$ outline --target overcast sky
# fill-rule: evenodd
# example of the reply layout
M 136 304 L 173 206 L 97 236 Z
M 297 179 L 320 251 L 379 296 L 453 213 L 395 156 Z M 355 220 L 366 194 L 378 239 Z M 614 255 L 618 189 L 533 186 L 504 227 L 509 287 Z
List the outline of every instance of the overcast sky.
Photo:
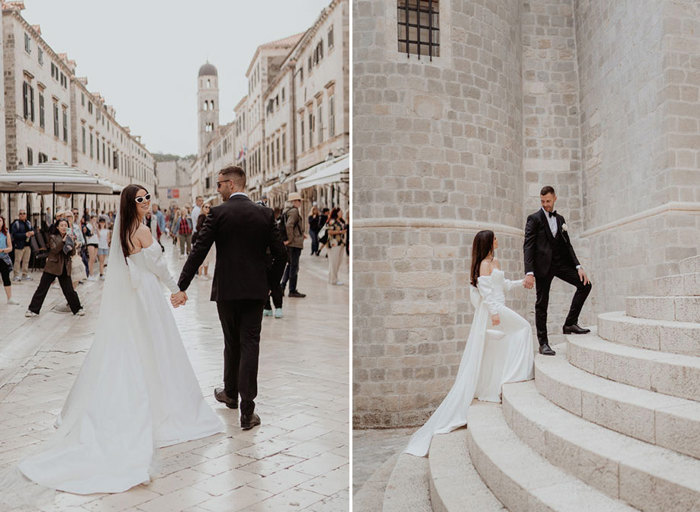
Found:
M 116 108 L 118 122 L 131 128 L 132 134 L 140 135 L 149 151 L 183 155 L 197 152 L 197 135 L 196 98 L 198 69 L 207 59 L 218 68 L 220 96 L 220 123 L 225 124 L 234 118 L 233 108 L 247 92 L 246 70 L 258 45 L 304 31 L 312 25 L 329 0 L 25 0 L 26 9 L 21 13 L 30 24 L 41 26 L 42 37 L 58 53 L 65 53 L 77 63 L 76 76 L 88 76 L 88 90 L 101 93 L 108 103 Z

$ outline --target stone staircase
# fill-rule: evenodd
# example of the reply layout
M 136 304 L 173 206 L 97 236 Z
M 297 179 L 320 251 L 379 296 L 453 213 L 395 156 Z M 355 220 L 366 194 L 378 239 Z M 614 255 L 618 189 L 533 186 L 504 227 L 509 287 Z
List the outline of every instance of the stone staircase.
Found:
M 434 436 L 428 460 L 400 454 L 383 492 L 383 500 L 367 510 L 400 511 L 507 511 L 518 512 L 591 511 L 700 512 L 700 255 L 680 262 L 680 274 L 656 279 L 652 295 L 626 298 L 626 311 L 600 314 L 597 327 L 589 335 L 567 336 L 554 357 L 535 356 L 535 381 L 504 385 L 502 405 L 474 402 L 469 413 L 469 426 L 446 435 Z

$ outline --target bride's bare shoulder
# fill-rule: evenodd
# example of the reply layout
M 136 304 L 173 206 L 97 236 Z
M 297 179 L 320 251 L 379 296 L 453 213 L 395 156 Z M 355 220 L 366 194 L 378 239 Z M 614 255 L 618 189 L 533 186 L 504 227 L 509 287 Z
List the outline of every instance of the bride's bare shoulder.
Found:
M 131 252 L 133 254 L 140 251 L 142 248 L 146 248 L 150 246 L 152 242 L 152 237 L 150 229 L 144 225 L 139 225 L 139 226 L 132 236 L 130 240 L 131 244 L 135 250 Z
M 480 264 L 479 273 L 480 276 L 489 276 L 492 272 L 494 267 L 491 262 L 492 261 L 486 260 L 482 260 Z

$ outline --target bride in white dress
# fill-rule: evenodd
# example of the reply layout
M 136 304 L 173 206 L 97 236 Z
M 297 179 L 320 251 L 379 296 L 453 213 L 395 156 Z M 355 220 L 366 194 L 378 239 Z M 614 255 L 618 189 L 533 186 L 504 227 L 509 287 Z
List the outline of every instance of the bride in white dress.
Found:
M 150 208 L 150 194 L 140 185 L 129 185 L 122 191 L 120 209 L 113 233 L 106 280 L 94 340 L 57 421 L 58 428 L 49 441 L 36 453 L 22 460 L 18 469 L 28 478 L 42 486 L 80 494 L 120 492 L 149 481 L 157 448 L 205 437 L 224 431 L 223 422 L 205 401 L 162 288 L 163 283 L 174 295 L 179 291 L 164 261 L 161 250 L 142 220 Z
M 505 383 L 534 379 L 534 349 L 531 325 L 523 318 L 505 305 L 505 293 L 517 286 L 524 286 L 523 280 L 513 281 L 506 279 L 494 255 L 499 243 L 493 232 L 486 230 L 475 234 L 472 251 L 470 298 L 475 308 L 475 312 L 470 332 L 454 385 L 438 408 L 429 419 L 411 438 L 404 452 L 418 456 L 427 456 L 433 435 L 447 433 L 468 423 L 468 409 L 474 398 L 484 401 L 500 402 L 501 387 Z

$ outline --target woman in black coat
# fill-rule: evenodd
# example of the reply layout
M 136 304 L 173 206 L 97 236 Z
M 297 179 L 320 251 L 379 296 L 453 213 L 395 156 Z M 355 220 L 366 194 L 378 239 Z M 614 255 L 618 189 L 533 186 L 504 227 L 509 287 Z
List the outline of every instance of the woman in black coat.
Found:
M 42 276 L 37 289 L 34 294 L 25 316 L 33 317 L 38 315 L 51 285 L 57 277 L 63 293 L 73 314 L 83 316 L 84 312 L 77 294 L 73 287 L 71 280 L 71 257 L 75 252 L 75 242 L 72 236 L 68 234 L 69 225 L 67 220 L 61 219 L 56 222 L 49 236 L 49 250 Z

